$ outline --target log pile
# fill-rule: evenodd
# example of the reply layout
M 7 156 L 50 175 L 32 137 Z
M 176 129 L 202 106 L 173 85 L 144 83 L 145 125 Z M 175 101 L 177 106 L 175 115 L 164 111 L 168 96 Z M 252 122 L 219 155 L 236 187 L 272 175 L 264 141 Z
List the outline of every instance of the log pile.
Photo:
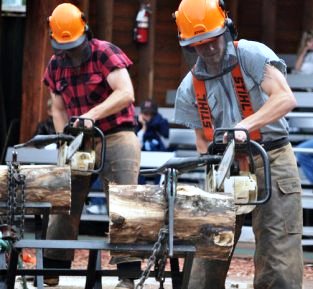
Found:
M 20 174 L 25 175 L 25 197 L 27 202 L 50 202 L 52 206 L 52 213 L 59 213 L 68 214 L 71 206 L 71 171 L 69 166 L 63 166 L 61 167 L 53 165 L 22 165 L 20 168 Z M 0 202 L 6 202 L 8 197 L 8 166 L 0 166 Z M 4 210 L 0 211 L 1 214 Z
M 174 221 L 174 242 L 190 242 L 195 245 L 197 250 L 196 256 L 206 258 L 223 260 L 227 259 L 233 247 L 236 212 L 233 195 L 218 193 L 208 193 L 194 186 L 186 185 L 178 185 L 175 204 Z M 110 236 L 110 242 L 115 243 L 154 243 L 157 239 L 159 230 L 164 224 L 165 217 L 166 201 L 162 187 L 155 185 L 110 185 L 109 194 Z

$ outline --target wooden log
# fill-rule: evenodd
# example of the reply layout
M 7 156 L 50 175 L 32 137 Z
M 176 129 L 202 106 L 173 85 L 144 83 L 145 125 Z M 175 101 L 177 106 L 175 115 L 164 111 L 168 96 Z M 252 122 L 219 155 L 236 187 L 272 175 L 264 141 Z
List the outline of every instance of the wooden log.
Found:
M 52 213 L 56 213 L 69 214 L 71 205 L 71 171 L 69 166 L 63 166 L 61 167 L 53 165 L 22 165 L 20 168 L 20 174 L 25 175 L 25 197 L 27 202 L 50 202 L 52 206 Z M 0 202 L 6 202 L 8 197 L 8 166 L 0 166 Z
M 205 258 L 223 260 L 227 259 L 233 247 L 236 212 L 233 196 L 219 193 L 208 193 L 196 187 L 187 185 L 178 185 L 174 213 L 174 242 L 190 242 L 196 246 L 196 256 Z M 157 240 L 159 230 L 164 224 L 165 217 L 166 201 L 164 196 L 162 187 L 155 185 L 110 185 L 109 192 L 110 238 L 110 242 L 115 243 L 153 243 Z

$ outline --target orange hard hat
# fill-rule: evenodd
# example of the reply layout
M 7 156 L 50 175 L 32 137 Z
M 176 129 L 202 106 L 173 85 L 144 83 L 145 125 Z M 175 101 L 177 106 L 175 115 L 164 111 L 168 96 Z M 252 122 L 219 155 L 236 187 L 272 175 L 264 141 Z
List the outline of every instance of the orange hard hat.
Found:
M 182 0 L 177 11 L 175 13 L 175 18 L 178 30 L 179 36 L 179 42 L 181 46 L 186 46 L 191 44 L 195 45 L 206 39 L 216 37 L 224 33 L 226 29 L 226 25 L 227 15 L 223 7 L 223 0 Z
M 71 49 L 76 47 L 82 44 L 86 38 L 86 22 L 83 13 L 74 5 L 70 3 L 64 3 L 57 6 L 54 10 L 49 18 L 49 24 L 51 32 L 52 44 L 53 48 L 58 49 Z

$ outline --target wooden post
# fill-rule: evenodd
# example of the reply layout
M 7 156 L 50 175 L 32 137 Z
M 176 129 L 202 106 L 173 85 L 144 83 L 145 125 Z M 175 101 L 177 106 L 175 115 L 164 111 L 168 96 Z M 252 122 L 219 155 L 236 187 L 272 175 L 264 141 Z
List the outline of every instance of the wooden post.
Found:
M 113 21 L 114 5 L 113 0 L 107 0 L 105 1 L 101 0 L 97 0 L 96 3 L 96 19 L 97 17 L 96 28 L 97 38 L 111 42 L 112 40 Z
M 226 260 L 232 250 L 234 239 L 235 218 L 236 214 L 233 196 L 226 194 L 219 193 L 214 194 L 206 192 L 194 186 L 179 185 L 177 189 L 177 194 L 175 202 L 174 221 L 174 241 L 181 241 L 194 244 L 197 250 L 196 255 L 204 258 Z M 155 185 L 109 185 L 109 191 L 110 231 L 110 241 L 113 243 L 152 243 L 156 242 L 160 228 L 164 225 L 165 221 L 166 203 L 164 196 L 162 187 Z
M 31 138 L 39 121 L 40 121 L 46 117 L 46 101 L 49 96 L 49 92 L 44 86 L 42 79 L 45 69 L 49 59 L 52 54 L 52 50 L 50 44 L 49 34 L 47 22 L 47 18 L 60 1 L 55 0 L 47 1 L 34 0 L 27 3 L 27 12 L 24 49 L 23 64 L 22 103 L 20 138 L 20 142 L 24 142 Z
M 303 22 L 303 31 L 310 30 L 312 30 L 313 28 L 313 12 L 312 14 L 313 8 L 313 0 L 306 0 L 304 1 L 304 5 L 303 18 L 302 16 Z
M 262 42 L 271 48 L 271 49 L 275 50 L 276 27 L 276 7 L 277 5 L 276 0 L 263 0 L 262 3 Z
M 149 38 L 148 43 L 144 44 L 138 44 L 139 54 L 139 62 L 138 64 L 139 68 L 139 72 L 136 97 L 139 103 L 145 99 L 151 99 L 153 96 L 154 71 L 154 56 L 155 38 L 156 4 L 156 0 L 149 1 L 150 5 L 151 12 L 149 24 Z

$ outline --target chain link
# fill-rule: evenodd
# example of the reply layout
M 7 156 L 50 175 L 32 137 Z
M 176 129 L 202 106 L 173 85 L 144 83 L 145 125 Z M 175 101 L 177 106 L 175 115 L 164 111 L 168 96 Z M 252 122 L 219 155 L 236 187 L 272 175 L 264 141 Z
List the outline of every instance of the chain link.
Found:
M 7 225 L 13 230 L 13 227 L 18 206 L 20 211 L 19 235 L 17 239 L 23 238 L 25 229 L 25 175 L 20 174 L 20 167 L 18 163 L 13 161 L 13 162 L 8 163 L 8 181 L 7 216 Z M 16 199 L 19 194 L 19 201 Z
M 8 226 L 12 226 L 13 221 L 12 218 L 12 197 L 14 193 L 14 187 L 13 182 L 14 184 L 13 177 L 13 170 L 12 163 L 8 163 L 8 178 L 7 185 L 8 183 L 8 188 L 7 193 L 8 191 L 7 200 L 7 218 L 6 223 Z
M 20 232 L 19 237 L 21 240 L 24 236 L 25 228 L 25 204 L 26 200 L 25 195 L 25 175 L 21 174 L 19 174 L 20 195 L 20 208 L 21 212 L 20 219 Z
M 167 253 L 167 247 L 164 248 L 164 245 L 167 246 L 168 228 L 166 227 L 162 227 L 159 232 L 158 235 L 158 239 L 154 245 L 152 249 L 152 253 L 147 262 L 147 264 L 146 268 L 142 273 L 141 277 L 138 284 L 137 284 L 135 288 L 138 289 L 142 289 L 145 282 L 149 276 L 152 268 L 160 258 L 165 256 L 165 262 L 167 257 L 166 251 Z M 162 268 L 164 267 L 165 270 L 165 264 Z M 160 283 L 161 287 L 163 284 Z M 162 275 L 164 276 L 164 271 Z

